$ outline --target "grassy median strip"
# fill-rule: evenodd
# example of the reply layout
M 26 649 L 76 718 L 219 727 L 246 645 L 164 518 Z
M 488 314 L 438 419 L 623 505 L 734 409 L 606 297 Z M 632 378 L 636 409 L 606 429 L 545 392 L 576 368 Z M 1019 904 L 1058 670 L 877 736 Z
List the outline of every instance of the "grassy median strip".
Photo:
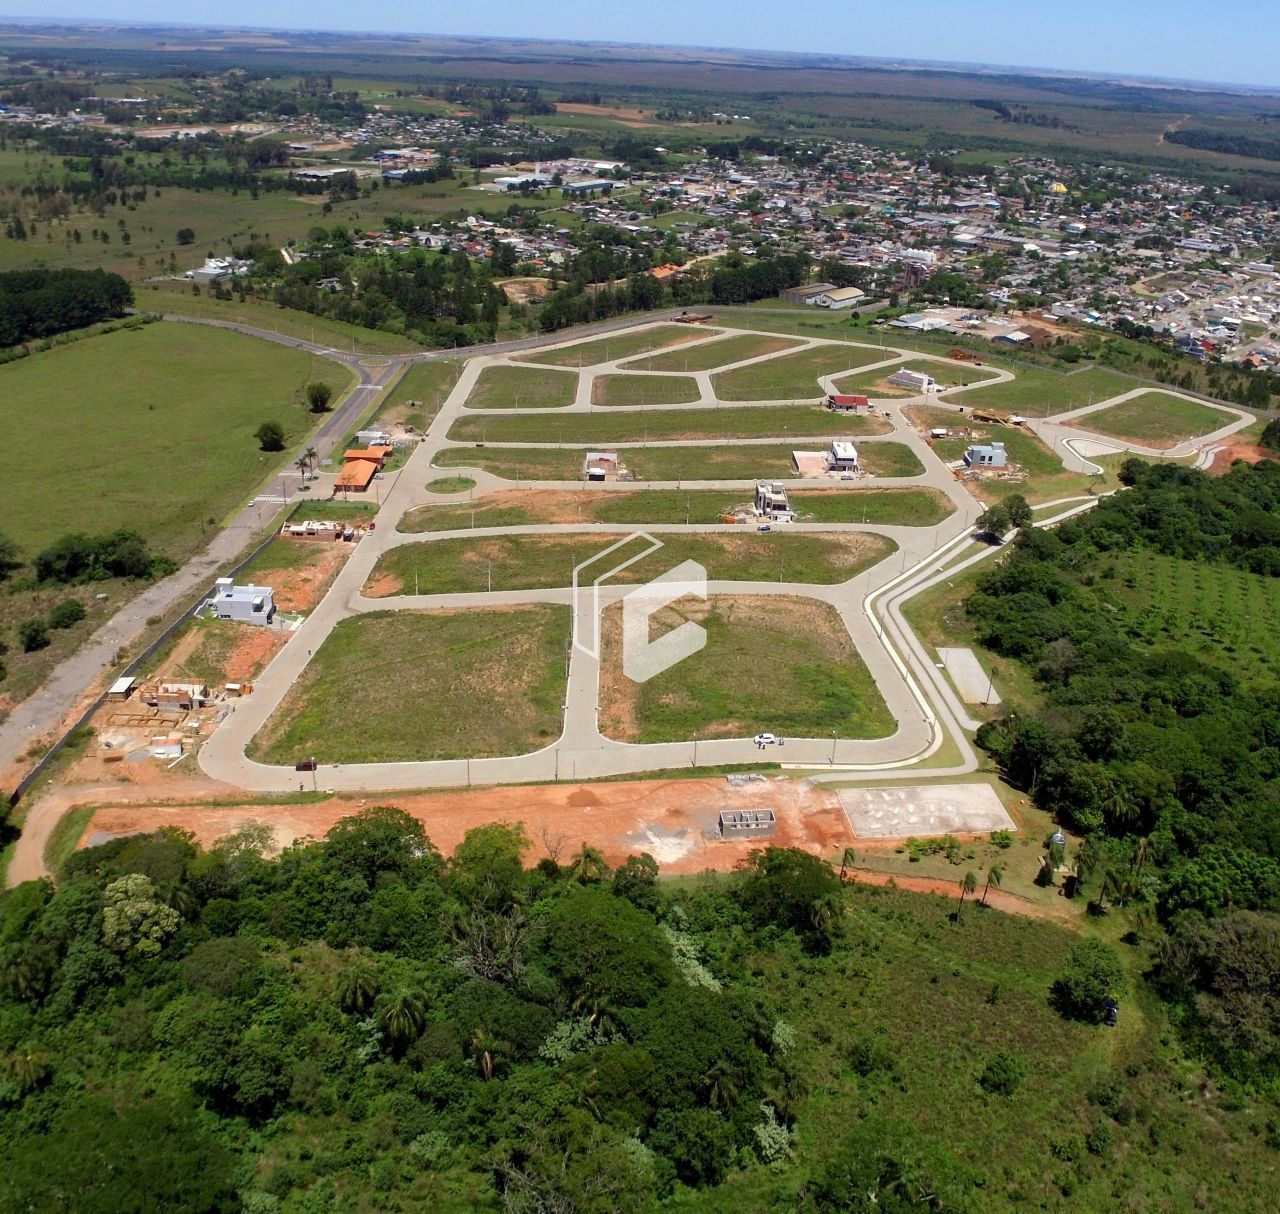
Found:
M 577 389 L 577 377 L 567 372 L 528 367 L 504 366 L 492 366 L 481 371 L 466 401 L 467 407 L 478 408 L 522 409 L 560 408 L 572 404 Z
M 843 377 L 834 381 L 834 387 L 841 393 L 866 395 L 879 398 L 913 397 L 921 395 L 920 390 L 890 383 L 888 378 L 903 368 L 929 375 L 943 388 L 968 385 L 995 377 L 992 369 L 972 366 L 962 366 L 930 360 L 911 360 L 903 363 Z
M 695 409 L 651 409 L 622 412 L 560 415 L 554 414 L 464 417 L 455 422 L 447 435 L 452 441 L 482 442 L 604 445 L 610 443 L 723 438 L 808 437 L 829 435 L 834 431 L 844 437 L 886 434 L 891 428 L 883 418 L 866 415 L 838 417 L 825 408 L 800 405 L 749 407 L 706 407 Z
M 829 605 L 801 596 L 714 596 L 706 601 L 682 601 L 657 613 L 653 622 L 664 631 L 691 620 L 707 631 L 706 647 L 640 685 L 621 675 L 620 611 L 612 606 L 604 612 L 600 704 L 601 729 L 608 737 L 643 743 L 685 741 L 694 738 L 749 737 L 762 730 L 789 737 L 877 738 L 891 735 L 896 724 L 837 612 Z M 784 748 L 776 754 L 785 761 Z
M 619 537 L 578 534 L 512 535 L 452 539 L 401 545 L 382 554 L 363 592 L 368 595 L 472 593 L 567 587 L 572 584 L 572 569 L 616 543 Z M 738 535 L 662 535 L 662 547 L 609 580 L 627 585 L 646 581 L 688 559 L 703 565 L 712 581 L 785 581 L 808 584 L 834 584 L 851 579 L 892 552 L 896 546 L 883 537 L 858 533 L 823 535 L 775 532 L 761 535 L 753 531 Z M 636 548 L 621 549 L 615 560 L 627 558 L 643 550 L 644 542 L 636 539 Z M 607 571 L 609 564 L 593 565 L 589 581 Z
M 701 393 L 697 381 L 691 377 L 611 374 L 595 377 L 592 386 L 592 403 L 599 406 L 635 406 L 694 403 L 700 399 Z
M 553 366 L 577 368 L 615 361 L 699 340 L 720 332 L 695 326 L 670 324 L 637 331 L 625 331 L 542 353 L 513 355 L 521 361 Z
M 624 365 L 622 369 L 630 371 L 682 372 L 703 371 L 762 356 L 796 348 L 800 343 L 789 338 L 755 334 L 742 334 L 703 345 L 638 359 Z
M 817 377 L 834 375 L 884 360 L 885 354 L 881 349 L 840 344 L 818 346 L 747 367 L 721 373 L 713 377 L 713 385 L 717 396 L 724 400 L 748 401 L 816 398 L 822 393 Z
M 445 612 L 375 612 L 340 621 L 249 748 L 252 758 L 287 765 L 315 755 L 320 763 L 388 762 L 520 754 L 545 745 L 559 735 L 571 617 L 567 607 L 536 605 L 526 607 Z
M 400 524 L 400 531 L 410 533 L 551 524 L 602 523 L 635 525 L 678 524 L 706 525 L 721 522 L 725 514 L 751 505 L 751 490 L 741 488 L 720 490 L 562 490 L 508 491 L 480 498 L 473 503 L 419 507 L 406 513 Z M 950 501 L 936 490 L 925 488 L 877 489 L 848 487 L 795 491 L 789 498 L 803 521 L 916 526 L 934 525 L 953 512 Z

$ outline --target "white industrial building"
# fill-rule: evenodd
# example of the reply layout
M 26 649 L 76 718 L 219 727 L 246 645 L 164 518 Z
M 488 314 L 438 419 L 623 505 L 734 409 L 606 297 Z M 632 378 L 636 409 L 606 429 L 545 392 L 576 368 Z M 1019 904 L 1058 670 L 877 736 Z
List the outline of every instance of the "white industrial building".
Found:
M 845 287 L 826 290 L 805 300 L 808 305 L 821 307 L 834 310 L 857 307 L 866 299 L 865 292 L 856 287 Z
M 934 379 L 925 373 L 902 367 L 889 376 L 888 382 L 895 385 L 910 388 L 918 392 L 924 393 L 930 390 L 935 384 Z

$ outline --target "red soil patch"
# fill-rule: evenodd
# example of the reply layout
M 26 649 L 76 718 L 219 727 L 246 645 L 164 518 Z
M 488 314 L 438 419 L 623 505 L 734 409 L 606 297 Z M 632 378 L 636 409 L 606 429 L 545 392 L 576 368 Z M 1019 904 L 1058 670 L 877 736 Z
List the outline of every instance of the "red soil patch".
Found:
M 361 593 L 364 598 L 378 598 L 401 595 L 403 588 L 402 579 L 384 572 L 371 575 L 362 588 Z
M 1229 471 L 1234 461 L 1243 460 L 1251 465 L 1266 460 L 1277 460 L 1277 454 L 1258 446 L 1246 444 L 1231 444 L 1223 446 L 1216 454 L 1208 470 L 1211 475 L 1222 475 Z
M 420 819 L 434 845 L 449 855 L 471 828 L 496 821 L 522 821 L 533 841 L 528 864 L 555 851 L 563 860 L 586 842 L 600 848 L 609 864 L 618 865 L 629 855 L 649 851 L 667 874 L 733 869 L 753 848 L 768 845 L 799 848 L 829 858 L 855 842 L 836 795 L 787 778 L 768 777 L 735 789 L 723 778 L 479 789 L 411 795 L 372 795 L 358 799 L 338 797 L 310 805 L 246 805 L 213 807 L 187 803 L 160 806 L 112 805 L 97 809 L 80 842 L 101 831 L 116 835 L 179 825 L 206 846 L 254 821 L 269 823 L 281 848 L 302 837 L 322 837 L 337 821 L 370 805 L 392 805 Z M 777 832 L 768 840 L 722 840 L 717 832 L 720 809 L 772 808 L 777 816 Z
M 305 612 L 311 610 L 321 598 L 325 590 L 355 546 L 349 543 L 299 540 L 280 542 L 307 543 L 312 547 L 306 564 L 296 568 L 271 570 L 270 580 L 277 609 L 284 612 Z
M 248 682 L 253 681 L 278 650 L 282 648 L 289 638 L 289 633 L 263 628 L 255 628 L 238 642 L 227 658 L 223 672 L 227 682 Z

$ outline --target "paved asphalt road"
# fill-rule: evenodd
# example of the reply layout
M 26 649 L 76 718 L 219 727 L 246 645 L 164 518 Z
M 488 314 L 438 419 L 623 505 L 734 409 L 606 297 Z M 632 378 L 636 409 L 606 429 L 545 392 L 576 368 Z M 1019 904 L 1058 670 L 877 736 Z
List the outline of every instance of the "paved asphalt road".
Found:
M 205 550 L 191 558 L 178 572 L 146 588 L 93 633 L 77 651 L 58 665 L 40 690 L 13 708 L 0 727 L 0 772 L 13 768 L 12 786 L 29 767 L 28 752 L 40 754 L 115 666 L 118 651 L 135 643 L 148 632 L 148 620 L 165 616 L 212 584 L 218 570 L 235 562 L 274 519 L 301 497 L 284 504 L 248 502 Z M 347 434 L 378 393 L 411 363 L 486 354 L 496 355 L 561 343 L 567 339 L 565 333 L 456 350 L 433 350 L 410 355 L 378 356 L 348 352 L 261 328 L 231 322 L 174 315 L 164 320 L 229 329 L 288 347 L 317 354 L 347 367 L 356 377 L 357 385 L 316 431 L 310 443 L 323 459 Z M 574 330 L 574 338 L 617 331 L 675 317 L 675 312 L 604 322 Z M 296 482 L 276 470 L 254 494 L 287 496 Z

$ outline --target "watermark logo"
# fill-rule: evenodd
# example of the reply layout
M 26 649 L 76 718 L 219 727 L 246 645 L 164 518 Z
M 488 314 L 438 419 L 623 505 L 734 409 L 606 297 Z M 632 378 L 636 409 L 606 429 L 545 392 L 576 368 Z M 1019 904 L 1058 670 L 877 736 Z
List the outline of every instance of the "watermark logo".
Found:
M 653 640 L 650 636 L 650 620 L 659 610 L 684 597 L 708 598 L 706 569 L 695 561 L 686 561 L 622 596 L 623 618 L 622 633 L 623 673 L 634 682 L 644 683 L 702 649 L 707 641 L 705 629 L 689 620 Z M 573 646 L 594 658 L 600 658 L 600 588 L 615 575 L 664 546 L 648 533 L 639 532 L 630 534 L 572 570 Z M 624 560 L 614 555 L 638 542 L 642 547 Z

